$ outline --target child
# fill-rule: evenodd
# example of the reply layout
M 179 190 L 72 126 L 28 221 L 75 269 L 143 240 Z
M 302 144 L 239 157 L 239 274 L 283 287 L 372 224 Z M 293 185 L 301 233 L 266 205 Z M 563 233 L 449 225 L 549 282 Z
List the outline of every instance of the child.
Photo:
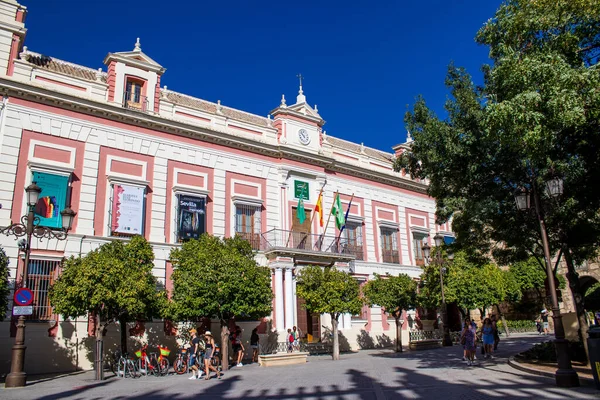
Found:
M 294 341 L 295 339 L 291 329 L 289 327 L 287 331 L 288 337 L 288 353 L 292 353 L 293 351 L 293 347 Z

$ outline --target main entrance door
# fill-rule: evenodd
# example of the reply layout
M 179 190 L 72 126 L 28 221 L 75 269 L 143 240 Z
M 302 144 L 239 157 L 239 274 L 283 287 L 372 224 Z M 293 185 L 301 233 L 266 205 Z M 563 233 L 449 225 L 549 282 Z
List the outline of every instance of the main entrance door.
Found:
M 292 210 L 293 214 L 292 226 L 291 239 L 292 248 L 312 250 L 311 229 L 311 210 L 305 210 L 306 218 L 302 224 L 298 219 L 297 212 L 297 208 L 293 206 Z
M 311 335 L 313 341 L 318 341 L 320 338 L 320 315 L 317 313 L 314 314 L 307 311 L 304 307 L 304 299 L 297 297 L 297 327 L 299 330 L 302 338 L 307 338 L 308 340 L 308 335 Z

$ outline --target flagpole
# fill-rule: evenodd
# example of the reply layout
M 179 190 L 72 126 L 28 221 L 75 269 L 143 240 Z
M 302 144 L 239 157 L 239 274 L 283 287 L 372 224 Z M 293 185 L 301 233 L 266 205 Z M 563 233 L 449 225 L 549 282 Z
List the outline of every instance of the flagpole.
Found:
M 313 223 L 316 213 L 316 205 L 318 204 L 319 200 L 319 199 L 322 196 L 325 184 L 323 184 L 323 185 L 321 188 L 315 204 L 315 208 L 313 210 L 312 217 L 311 215 L 310 227 L 312 230 Z M 322 202 L 321 204 L 321 208 L 320 212 L 322 215 L 323 210 L 322 209 Z M 316 244 L 315 242 L 315 247 L 318 247 L 318 238 Z
M 323 238 L 327 231 L 327 230 L 330 220 L 335 202 L 337 197 L 339 193 L 340 192 L 336 191 L 333 197 L 332 207 L 331 207 L 329 216 L 328 217 L 327 222 L 324 229 L 323 234 Z M 321 241 L 319 248 L 320 249 L 323 243 L 322 242 L 324 241 Z

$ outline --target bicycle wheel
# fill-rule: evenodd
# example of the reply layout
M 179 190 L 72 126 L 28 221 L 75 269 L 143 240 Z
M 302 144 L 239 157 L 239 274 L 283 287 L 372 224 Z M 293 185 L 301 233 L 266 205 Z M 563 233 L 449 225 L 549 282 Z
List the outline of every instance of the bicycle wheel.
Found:
M 145 358 L 140 358 L 138 361 L 138 372 L 140 373 L 140 377 L 142 375 L 148 375 L 148 364 L 146 360 L 143 359 Z
M 173 368 L 174 368 L 175 373 L 180 375 L 186 373 L 188 368 L 186 360 L 185 361 L 183 357 L 178 357 L 175 361 Z
M 117 376 L 121 378 L 125 378 L 126 366 L 126 361 L 124 358 L 120 358 L 118 361 L 117 366 Z
M 126 363 L 126 373 L 129 377 L 134 378 L 134 379 L 138 377 L 134 361 L 130 359 L 128 359 Z
M 160 372 L 158 360 L 154 357 L 153 356 L 150 360 L 148 367 L 149 371 L 149 373 L 151 373 L 155 376 L 160 376 Z
M 159 362 L 159 372 L 161 376 L 165 376 L 168 375 L 170 364 L 167 358 L 163 357 Z

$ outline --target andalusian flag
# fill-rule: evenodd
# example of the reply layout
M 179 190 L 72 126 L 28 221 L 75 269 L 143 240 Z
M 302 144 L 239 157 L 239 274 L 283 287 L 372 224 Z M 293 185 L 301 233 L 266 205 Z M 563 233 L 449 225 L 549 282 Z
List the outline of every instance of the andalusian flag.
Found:
M 322 190 L 320 194 L 319 194 L 317 202 L 315 208 L 315 212 L 318 213 L 319 213 L 319 218 L 320 226 L 323 227 L 323 223 L 324 219 L 323 217 L 322 194 Z
M 345 226 L 345 218 L 341 201 L 339 194 L 336 195 L 332 209 L 332 213 L 334 216 L 337 228 L 340 229 L 344 226 Z
M 304 191 L 305 187 L 303 185 L 302 191 L 300 194 L 298 201 L 297 210 L 297 218 L 300 224 L 303 224 L 306 219 L 306 214 L 305 212 L 303 199 Z

